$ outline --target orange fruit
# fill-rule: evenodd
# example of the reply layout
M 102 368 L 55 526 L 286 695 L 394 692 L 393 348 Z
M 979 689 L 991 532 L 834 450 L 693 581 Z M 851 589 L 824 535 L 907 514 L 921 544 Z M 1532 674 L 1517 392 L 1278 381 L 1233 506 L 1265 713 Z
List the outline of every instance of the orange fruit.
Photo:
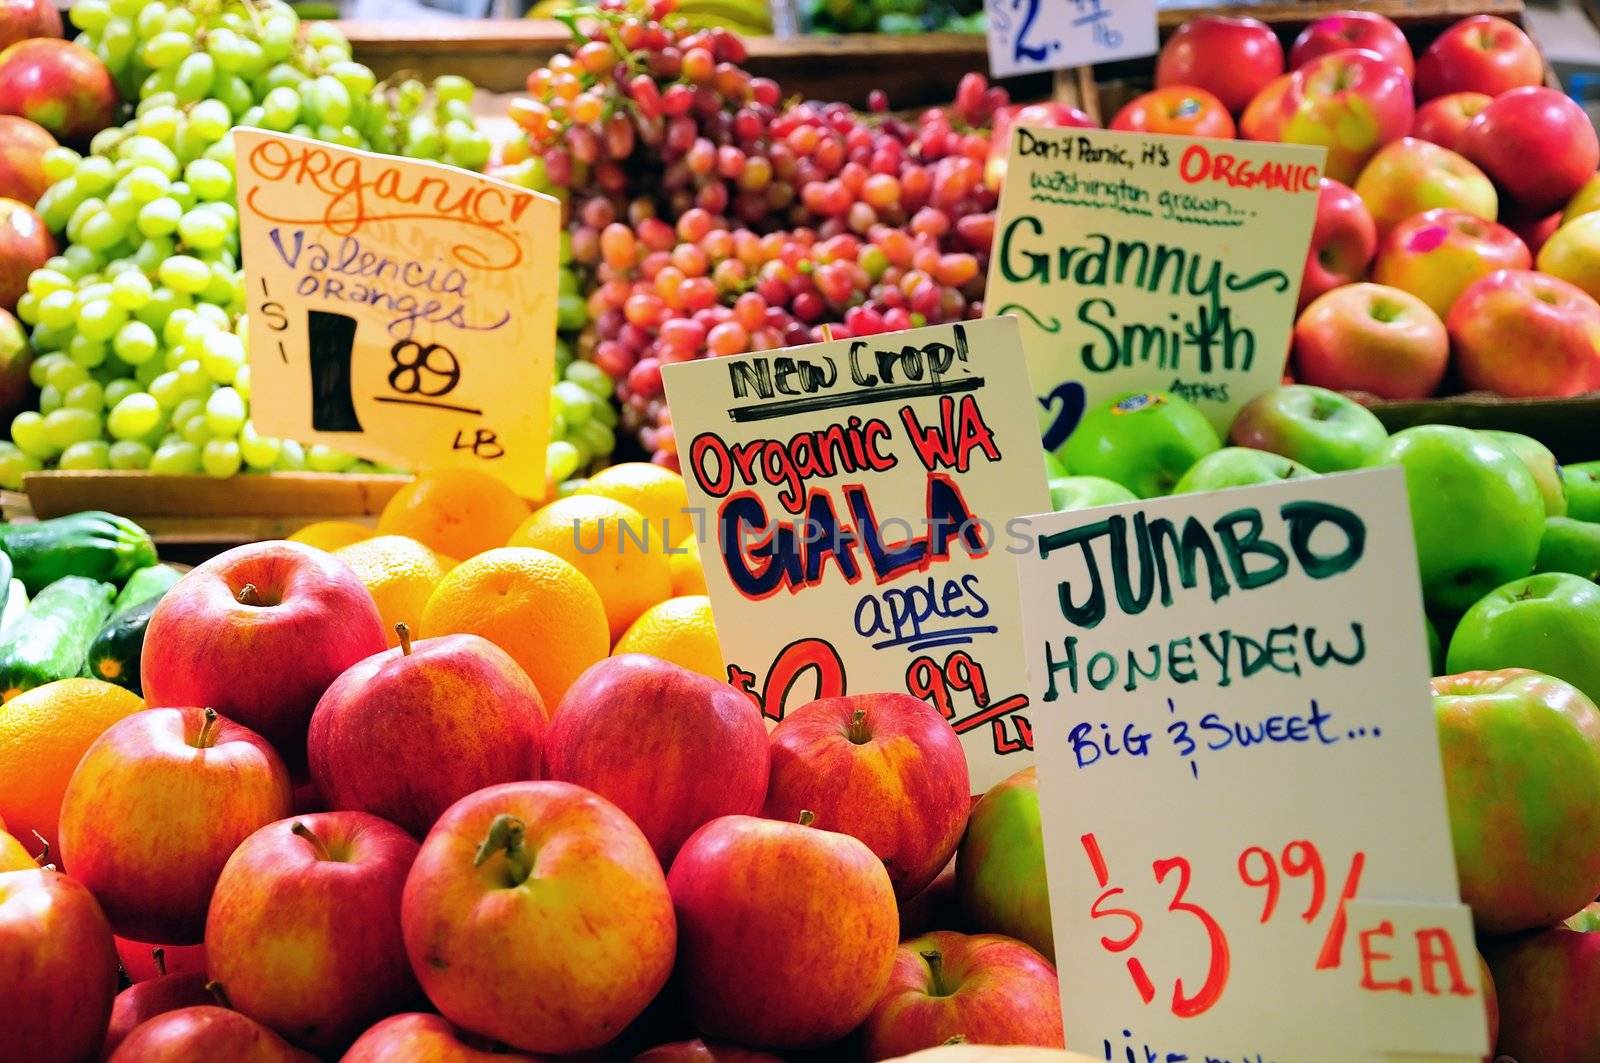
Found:
M 702 595 L 706 593 L 707 588 L 704 570 L 700 559 L 698 544 L 694 534 L 690 534 L 674 548 L 669 560 L 673 596 Z
M 601 597 L 579 570 L 565 560 L 547 551 L 523 547 L 507 547 L 487 551 L 462 562 L 442 579 L 423 610 L 420 633 L 423 638 L 462 632 L 476 634 L 503 648 L 526 671 L 552 712 L 565 692 L 583 671 L 606 656 L 609 648 L 609 627 Z
M 704 595 L 688 595 L 669 599 L 645 611 L 616 644 L 613 654 L 636 653 L 649 654 L 724 682 L 727 677 L 708 597 Z
M 331 552 L 345 546 L 371 538 L 377 533 L 373 528 L 348 521 L 320 521 L 305 526 L 288 536 L 289 540 Z
M 35 830 L 57 851 L 57 827 L 62 797 L 73 772 L 87 747 L 115 722 L 146 707 L 141 697 L 119 686 L 94 679 L 72 677 L 31 689 L 0 705 L 0 810 L 13 837 L 32 840 Z
M 608 618 L 610 640 L 618 638 L 647 608 L 673 595 L 668 555 L 662 548 L 645 549 L 645 518 L 630 506 L 602 496 L 575 495 L 550 503 L 533 514 L 512 534 L 508 546 L 543 549 L 571 563 L 589 580 L 599 594 Z
M 662 549 L 662 544 L 677 542 L 694 529 L 691 519 L 687 513 L 688 499 L 684 481 L 678 473 L 649 462 L 632 462 L 610 466 L 591 477 L 576 491 L 577 495 L 597 495 L 613 499 L 631 507 L 643 515 L 649 523 L 651 549 Z
M 514 530 L 530 515 L 530 505 L 495 477 L 475 469 L 453 468 L 425 472 L 400 490 L 387 503 L 378 520 L 377 533 L 407 536 L 446 556 L 463 560 L 504 545 Z
M 373 597 L 384 625 L 389 647 L 400 644 L 394 625 L 404 622 L 413 634 L 419 630 L 423 609 L 438 584 L 453 565 L 416 540 L 397 535 L 382 535 L 335 550 L 333 554 L 351 568 Z

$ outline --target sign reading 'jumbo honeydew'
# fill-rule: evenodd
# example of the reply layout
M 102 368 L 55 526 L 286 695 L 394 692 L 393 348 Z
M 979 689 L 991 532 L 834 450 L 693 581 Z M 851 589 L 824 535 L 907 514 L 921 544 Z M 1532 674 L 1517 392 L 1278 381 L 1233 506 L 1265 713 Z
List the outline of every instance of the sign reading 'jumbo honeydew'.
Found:
M 249 309 L 252 413 L 256 430 L 411 468 L 470 466 L 495 475 L 526 497 L 543 498 L 554 351 L 560 209 L 555 199 L 443 164 L 395 158 L 256 129 L 235 129 L 241 241 Z
M 708 587 L 730 681 L 749 695 L 772 721 L 816 697 L 902 689 L 935 705 L 962 737 L 975 793 L 1031 762 L 1032 726 L 1021 684 L 1022 650 L 1013 555 L 1022 545 L 1012 518 L 1048 508 L 1042 456 L 1034 430 L 1029 389 L 1015 320 L 991 319 L 667 366 L 664 375 Z
M 1157 17 L 1155 0 L 986 0 L 986 21 L 991 75 L 998 77 L 1154 55 L 1158 48 Z
M 1078 129 L 1055 129 L 1014 127 L 984 300 L 988 313 L 1017 315 L 1040 408 L 1040 427 L 1047 450 L 1066 440 L 1086 409 L 1122 392 L 1166 391 L 1192 400 L 1224 435 L 1240 406 L 1281 382 L 1315 213 L 1324 148 Z
M 1369 1060 L 1482 1059 L 1488 1047 L 1484 1003 L 1469 911 L 1459 900 L 1433 709 L 1418 576 L 1402 472 L 1384 469 L 1031 518 L 1035 547 L 1019 564 L 1051 911 L 1060 971 L 1067 1042 L 1095 1058 L 1230 1063 L 1346 1063 Z

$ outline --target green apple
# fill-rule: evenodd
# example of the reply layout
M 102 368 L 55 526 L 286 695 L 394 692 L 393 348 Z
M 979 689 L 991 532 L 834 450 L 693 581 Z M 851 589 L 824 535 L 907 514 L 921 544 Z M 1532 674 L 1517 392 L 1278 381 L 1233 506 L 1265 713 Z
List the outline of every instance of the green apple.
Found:
M 1278 454 L 1242 447 L 1226 447 L 1200 458 L 1181 478 L 1171 493 L 1178 494 L 1213 491 L 1311 477 L 1319 475 L 1296 461 Z
M 1583 521 L 1600 522 L 1600 460 L 1561 466 L 1561 473 L 1568 503 L 1567 516 Z
M 1298 384 L 1278 387 L 1251 400 L 1237 414 L 1229 432 L 1229 441 L 1236 445 L 1276 453 L 1295 460 L 1315 472 L 1330 473 L 1373 465 L 1389 436 L 1375 414 L 1347 396 L 1325 388 Z
M 1052 480 L 1069 475 L 1067 467 L 1062 460 L 1049 450 L 1045 450 L 1043 454 L 1046 474 L 1047 479 Z
M 1592 580 L 1600 579 L 1600 524 L 1559 516 L 1547 518 L 1535 567 L 1536 573 L 1555 572 L 1571 573 Z
M 1546 506 L 1532 475 L 1511 449 L 1479 432 L 1454 426 L 1422 425 L 1396 433 L 1380 454 L 1381 463 L 1399 465 L 1404 471 L 1425 602 L 1431 611 L 1458 615 L 1494 588 L 1532 572 L 1542 534 Z
M 1052 507 L 1055 512 L 1064 512 L 1134 501 L 1138 498 L 1133 492 L 1119 483 L 1097 476 L 1063 476 L 1051 478 L 1049 482 Z
M 1559 465 L 1553 453 L 1542 442 L 1523 434 L 1498 430 L 1485 430 L 1485 434 L 1503 443 L 1523 462 L 1533 476 L 1543 498 L 1547 516 L 1565 516 L 1568 506 L 1565 489 Z
M 1600 697 L 1600 585 L 1571 573 L 1543 573 L 1514 580 L 1488 594 L 1465 613 L 1455 631 L 1448 650 L 1447 667 L 1452 672 L 1520 667 L 1543 672 L 1572 684 L 1593 700 Z
M 1060 451 L 1073 474 L 1103 477 L 1118 482 L 1142 499 L 1166 495 L 1196 460 L 1221 448 L 1221 441 L 1205 416 L 1190 402 L 1164 392 L 1122 394 L 1087 412 Z
M 1046 880 L 1036 770 L 1029 766 L 995 785 L 973 806 L 956 859 L 957 890 L 965 913 L 976 931 L 1003 934 L 1024 941 L 1054 962 L 1055 951 Z

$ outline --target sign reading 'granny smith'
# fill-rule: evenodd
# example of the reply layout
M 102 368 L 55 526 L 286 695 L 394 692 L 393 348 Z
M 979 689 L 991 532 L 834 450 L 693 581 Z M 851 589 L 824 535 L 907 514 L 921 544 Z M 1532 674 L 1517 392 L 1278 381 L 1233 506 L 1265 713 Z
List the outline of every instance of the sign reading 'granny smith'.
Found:
M 1057 966 L 1073 973 L 1062 994 L 1067 1043 L 1098 1059 L 1304 1063 L 1483 1057 L 1488 1047 L 1484 1002 L 1469 910 L 1460 903 L 1429 677 L 1423 613 L 1403 473 L 1390 468 L 1032 517 L 1033 549 L 1019 564 L 1030 699 L 1035 703 L 1038 781 Z
M 1051 451 L 1065 441 L 1086 407 L 1127 391 L 1167 391 L 1193 401 L 1224 434 L 1235 412 L 1251 398 L 1279 384 L 1285 363 L 1316 206 L 1324 148 L 1105 131 L 1014 127 L 985 299 L 988 313 L 1017 315 L 1040 410 L 1043 444 Z

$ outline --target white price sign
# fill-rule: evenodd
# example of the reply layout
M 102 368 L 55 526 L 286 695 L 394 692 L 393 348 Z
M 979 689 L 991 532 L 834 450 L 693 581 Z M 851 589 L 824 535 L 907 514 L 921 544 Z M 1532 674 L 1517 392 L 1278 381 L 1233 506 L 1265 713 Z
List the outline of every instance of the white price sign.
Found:
M 985 0 L 991 74 L 997 77 L 1153 55 L 1159 50 L 1155 0 Z

